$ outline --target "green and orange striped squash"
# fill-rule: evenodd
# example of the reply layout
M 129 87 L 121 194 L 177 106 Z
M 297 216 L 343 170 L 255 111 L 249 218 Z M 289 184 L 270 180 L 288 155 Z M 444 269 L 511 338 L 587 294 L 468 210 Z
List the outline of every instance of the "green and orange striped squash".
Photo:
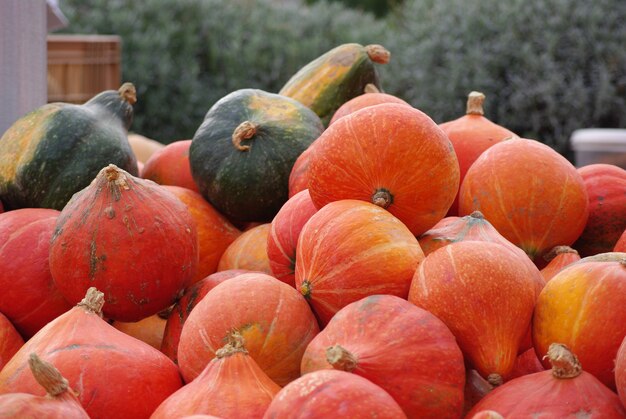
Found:
M 389 61 L 390 52 L 380 45 L 374 44 L 365 46 L 355 43 L 347 43 L 338 46 L 320 56 L 303 67 L 283 86 L 279 93 L 297 100 L 314 111 L 322 120 L 326 126 L 337 109 L 346 102 L 353 98 L 362 94 L 366 85 L 371 84 L 380 89 L 379 79 L 374 63 L 385 64 Z

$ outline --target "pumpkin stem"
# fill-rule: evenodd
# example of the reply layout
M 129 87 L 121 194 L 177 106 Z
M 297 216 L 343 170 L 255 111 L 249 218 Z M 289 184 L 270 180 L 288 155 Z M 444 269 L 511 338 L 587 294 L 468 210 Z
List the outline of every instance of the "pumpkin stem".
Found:
M 237 127 L 233 133 L 232 138 L 232 142 L 236 149 L 243 151 L 248 151 L 251 147 L 248 145 L 241 145 L 241 141 L 251 139 L 257 132 L 257 126 L 253 123 L 249 121 L 244 121 Z
M 480 211 L 476 210 L 477 211 L 473 211 L 470 215 L 469 213 L 469 217 L 476 219 L 484 219 L 484 215 Z
M 327 348 L 326 353 L 326 359 L 335 369 L 344 371 L 348 372 L 352 372 L 356 368 L 357 364 L 357 360 L 355 356 L 345 348 L 338 344 Z
M 311 293 L 312 289 L 311 284 L 308 280 L 304 280 L 300 288 L 300 291 L 303 296 L 308 299 L 310 298 Z
M 393 202 L 393 195 L 387 190 L 383 188 L 376 190 L 372 197 L 372 203 L 376 205 L 385 209 L 389 207 Z
M 466 114 L 471 115 L 484 115 L 483 104 L 485 99 L 485 95 L 483 93 L 475 91 L 469 92 L 466 109 Z
M 364 89 L 364 93 L 380 93 L 380 91 L 377 87 L 377 86 L 371 83 L 367 83 Z
M 228 335 L 228 340 L 227 344 L 223 347 L 217 350 L 215 354 L 216 358 L 220 359 L 228 357 L 233 355 L 237 353 L 243 353 L 247 354 L 249 352 L 244 348 L 245 340 L 239 332 L 235 330 Z
M 562 245 L 564 246 L 556 246 L 550 250 L 551 251 L 543 255 L 544 261 L 548 262 L 552 261 L 555 257 L 561 254 L 571 253 L 574 254 L 578 255 L 578 252 L 574 249 L 568 246 Z
M 372 61 L 379 64 L 388 64 L 390 57 L 390 53 L 387 49 L 380 45 L 376 44 L 372 44 L 365 47 L 367 54 Z
M 76 306 L 81 307 L 87 311 L 98 315 L 102 318 L 102 308 L 104 304 L 104 293 L 100 292 L 94 287 L 90 287 L 87 291 L 86 296 Z
M 129 82 L 124 82 L 118 90 L 118 91 L 123 100 L 127 101 L 130 105 L 134 105 L 137 101 L 136 92 L 135 86 Z
M 28 362 L 30 368 L 36 381 L 43 387 L 48 395 L 55 397 L 69 390 L 68 380 L 62 376 L 60 372 L 50 363 L 43 360 L 35 353 L 31 353 L 29 357 Z
M 578 376 L 582 373 L 582 367 L 577 357 L 566 345 L 558 343 L 552 343 L 549 347 L 547 355 L 545 355 L 543 359 L 548 358 L 552 366 L 552 373 L 554 377 L 562 379 L 569 378 L 574 378 Z
M 496 373 L 493 373 L 488 375 L 487 380 L 492 386 L 496 387 L 502 385 L 504 381 L 501 375 Z

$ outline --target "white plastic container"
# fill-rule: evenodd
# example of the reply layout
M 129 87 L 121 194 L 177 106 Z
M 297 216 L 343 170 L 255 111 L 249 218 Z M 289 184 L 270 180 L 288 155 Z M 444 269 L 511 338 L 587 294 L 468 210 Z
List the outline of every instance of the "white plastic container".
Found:
M 573 132 L 570 138 L 571 147 L 575 153 L 575 166 L 579 167 L 591 164 L 602 163 L 612 164 L 626 169 L 626 129 L 613 129 L 592 128 L 588 129 L 580 129 Z

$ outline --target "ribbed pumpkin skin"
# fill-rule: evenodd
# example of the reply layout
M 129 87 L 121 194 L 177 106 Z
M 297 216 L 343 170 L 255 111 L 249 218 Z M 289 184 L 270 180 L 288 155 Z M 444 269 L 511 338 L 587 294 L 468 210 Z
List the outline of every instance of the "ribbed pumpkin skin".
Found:
M 173 303 L 179 294 L 191 281 L 195 273 L 198 261 L 197 234 L 195 224 L 185 205 L 167 190 L 151 181 L 139 179 L 112 165 L 103 169 L 90 186 L 74 196 L 58 217 L 54 234 L 51 240 L 49 264 L 55 283 L 65 298 L 71 303 L 78 303 L 89 287 L 95 286 L 105 294 L 104 315 L 111 319 L 123 321 L 136 321 L 161 311 Z
M 180 388 L 182 384 L 178 370 L 168 358 L 152 347 L 115 329 L 95 313 L 78 305 L 49 323 L 25 344 L 0 373 L 0 394 L 21 392 L 44 396 L 45 392 L 35 380 L 26 365 L 28 357 L 34 351 L 40 358 L 53 364 L 69 382 L 70 387 L 78 392 L 79 400 L 91 418 L 147 418 L 165 398 Z
M 292 76 L 279 92 L 279 94 L 293 98 L 313 110 L 322 120 L 326 126 L 336 110 L 347 101 L 361 94 L 367 84 L 372 84 L 379 88 L 380 86 L 374 62 L 384 63 L 389 58 L 384 56 L 385 50 L 378 46 L 363 46 L 354 42 L 340 45 L 325 53 L 309 63 Z M 379 58 L 378 53 L 383 53 Z
M 453 333 L 468 362 L 486 379 L 495 373 L 505 380 L 512 371 L 524 337 L 528 330 L 536 298 L 536 282 L 527 272 L 525 264 L 508 249 L 499 244 L 489 242 L 464 241 L 450 244 L 428 255 L 415 273 L 408 299 L 417 306 L 429 311 L 443 321 Z
M 312 201 L 308 190 L 304 190 L 295 195 L 286 202 L 273 220 L 271 224 L 267 242 L 267 253 L 269 260 L 269 266 L 274 277 L 290 285 L 295 286 L 295 273 L 296 251 L 298 239 L 301 231 L 304 225 L 317 210 Z
M 289 180 L 289 198 L 306 189 L 308 189 L 308 174 L 310 162 L 311 150 L 313 146 L 313 142 L 307 149 L 302 152 L 295 162 L 290 173 Z
M 426 114 L 409 106 L 396 104 L 381 104 L 360 110 L 340 119 L 326 130 L 315 143 L 310 159 L 309 176 L 309 192 L 314 203 L 319 209 L 330 202 L 345 199 L 356 199 L 368 202 L 385 201 L 379 203 L 405 224 L 414 235 L 422 234 L 444 217 L 453 201 L 459 185 L 459 171 L 458 164 L 452 145 L 443 132 Z
M 149 419 L 168 419 L 183 418 L 193 414 L 209 414 L 225 418 L 262 418 L 272 399 L 282 389 L 271 380 L 248 354 L 244 352 L 238 352 L 229 356 L 213 359 L 196 379 L 189 383 L 165 400 L 152 415 Z
M 198 239 L 198 251 L 199 255 L 196 273 L 191 281 L 194 283 L 217 271 L 220 259 L 227 248 L 232 243 L 241 235 L 241 231 L 231 224 L 229 220 L 220 213 L 214 208 L 198 193 L 189 189 L 177 186 L 164 185 L 164 188 L 176 195 L 187 207 L 191 216 L 195 222 Z
M 315 419 L 323 419 L 340 416 L 348 418 L 402 419 L 406 417 L 401 408 L 388 393 L 378 386 L 358 375 L 336 370 L 318 370 L 305 375 L 286 386 L 275 396 L 265 414 L 263 419 L 294 419 L 298 418 Z
M 466 215 L 477 210 L 507 239 L 521 248 L 533 259 L 558 245 L 571 245 L 582 233 L 588 217 L 588 203 L 587 194 L 581 177 L 573 165 L 551 148 L 535 140 L 521 139 L 514 139 L 501 142 L 487 149 L 472 165 L 468 171 L 459 191 L 459 215 Z
M 185 381 L 189 382 L 199 375 L 218 350 L 235 330 L 244 337 L 246 348 L 250 355 L 270 378 L 279 385 L 284 385 L 300 376 L 300 361 L 307 345 L 319 331 L 319 327 L 311 310 L 302 296 L 290 286 L 268 275 L 260 273 L 250 273 L 237 276 L 216 286 L 196 305 L 184 324 L 178 349 L 178 357 L 180 369 Z
M 615 361 L 615 378 L 618 395 L 619 395 L 622 405 L 626 407 L 626 336 L 620 345 Z
M 326 325 L 337 311 L 349 304 L 367 296 L 377 294 L 390 294 L 403 298 L 407 297 L 413 275 L 424 256 L 417 240 L 400 220 L 378 206 L 366 202 L 354 200 L 341 200 L 328 204 L 312 216 L 301 231 L 296 253 L 295 286 L 308 300 L 322 325 Z
M 484 410 L 492 410 L 498 412 L 505 418 L 524 418 L 543 417 L 548 418 L 585 417 L 615 419 L 624 418 L 626 414 L 616 394 L 609 389 L 592 375 L 584 371 L 578 377 L 561 379 L 555 378 L 550 370 L 546 370 L 514 379 L 488 393 L 468 414 L 468 418 Z
M 439 125 L 450 140 L 454 148 L 459 163 L 460 173 L 460 181 L 462 182 L 469 168 L 483 152 L 493 145 L 506 139 L 519 138 L 516 134 L 506 128 L 494 123 L 480 113 L 471 114 L 472 110 L 468 109 L 468 113 L 461 117 L 451 121 L 445 122 Z M 458 215 L 458 193 L 455 200 L 447 215 Z M 470 95 L 468 102 L 473 98 Z M 482 100 L 480 106 L 482 112 Z
M 614 359 L 626 333 L 626 253 L 614 253 L 616 261 L 593 261 L 593 257 L 582 259 L 561 271 L 548 282 L 540 295 L 536 305 L 533 322 L 533 338 L 535 349 L 538 355 L 545 354 L 550 344 L 556 341 L 565 344 L 577 355 L 585 371 L 594 375 L 608 387 L 615 390 Z
M 216 209 L 232 220 L 269 222 L 288 198 L 288 182 L 290 173 L 295 160 L 323 131 L 323 126 L 316 114 L 294 99 L 254 89 L 241 89 L 227 95 L 212 106 L 193 138 L 189 154 L 192 175 L 202 194 Z M 246 121 L 254 124 L 256 128 L 251 138 L 242 142 L 241 147 L 249 146 L 249 150 L 239 150 L 233 143 L 233 135 L 238 127 Z
M 183 326 L 192 310 L 204 297 L 207 293 L 220 283 L 235 276 L 245 273 L 251 273 L 247 270 L 224 270 L 226 271 L 217 272 L 195 283 L 185 290 L 185 294 L 176 302 L 167 320 L 164 332 L 162 344 L 160 350 L 177 364 L 178 362 L 178 346 Z
M 578 171 L 582 178 L 589 198 L 589 216 L 584 231 L 573 246 L 583 257 L 612 251 L 617 241 L 626 228 L 626 170 L 614 165 L 606 164 L 594 164 L 580 167 Z
M 395 96 L 380 92 L 376 92 L 374 93 L 364 93 L 348 101 L 342 105 L 340 107 L 333 115 L 330 121 L 329 125 L 335 122 L 340 118 L 359 110 L 370 106 L 374 106 L 379 104 L 390 103 L 403 104 L 401 105 L 412 106 L 405 101 Z
M 15 328 L 7 318 L 7 317 L 0 313 L 0 371 L 4 366 L 21 347 L 24 343 L 24 340 Z
M 246 230 L 227 247 L 220 258 L 217 269 L 219 271 L 238 269 L 263 272 L 271 275 L 272 273 L 267 252 L 267 242 L 270 230 L 270 223 L 265 223 Z
M 191 174 L 191 170 L 189 162 L 189 150 L 192 140 L 180 140 L 171 143 L 153 153 L 145 163 L 141 173 L 142 178 L 152 180 L 157 183 L 163 185 L 172 185 L 186 188 L 199 193 L 199 190 Z
M 61 210 L 74 194 L 87 186 L 103 167 L 109 164 L 114 164 L 137 176 L 137 162 L 128 142 L 126 129 L 130 124 L 110 112 L 106 107 L 125 106 L 132 118 L 132 107 L 115 90 L 102 93 L 83 105 L 60 103 L 47 104 L 27 114 L 14 123 L 0 138 L 0 197 L 6 209 L 41 207 Z
M 12 323 L 24 338 L 29 338 L 50 321 L 72 308 L 62 295 L 54 283 L 49 266 L 49 257 L 50 241 L 60 212 L 52 209 L 34 208 L 23 208 L 0 214 L 0 287 L 2 291 L 0 299 L 0 310 Z
M 376 295 L 362 299 L 341 309 L 307 347 L 302 360 L 301 371 L 302 375 L 321 369 L 334 369 L 327 359 L 327 349 L 338 344 L 357 359 L 355 368 L 347 371 L 364 377 L 387 391 L 400 406 L 408 418 L 459 418 L 462 412 L 465 375 L 463 355 L 449 329 L 433 315 L 396 296 L 386 295 Z M 335 369 L 342 369 L 339 364 Z

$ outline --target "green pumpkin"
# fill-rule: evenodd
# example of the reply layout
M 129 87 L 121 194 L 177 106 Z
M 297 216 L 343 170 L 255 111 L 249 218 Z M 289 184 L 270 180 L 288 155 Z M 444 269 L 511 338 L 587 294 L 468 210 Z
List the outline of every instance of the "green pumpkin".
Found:
M 137 176 L 137 163 L 127 139 L 127 130 L 132 122 L 133 114 L 132 104 L 136 102 L 135 89 L 131 83 L 125 83 L 120 89 L 102 92 L 84 104 L 53 103 L 47 104 L 27 114 L 15 122 L 0 139 L 0 198 L 6 210 L 33 207 L 51 208 L 61 210 L 74 194 L 89 185 L 103 167 L 114 164 Z
M 202 194 L 210 203 L 231 220 L 245 222 L 250 221 L 263 222 L 270 221 L 288 198 L 288 180 L 291 169 L 297 158 L 323 131 L 323 124 L 315 113 L 300 103 L 290 98 L 256 89 L 242 89 L 231 93 L 215 103 L 207 113 L 203 122 L 193 137 L 189 152 L 189 156 L 192 175 Z
M 347 43 L 339 46 L 327 52 L 300 69 L 285 85 L 278 94 L 294 98 L 314 111 L 327 126 L 335 111 L 343 104 L 353 98 L 362 94 L 367 84 L 371 84 L 380 89 L 379 80 L 374 63 L 384 64 L 388 62 L 390 55 L 386 49 L 379 45 L 370 45 L 364 46 L 354 43 Z

